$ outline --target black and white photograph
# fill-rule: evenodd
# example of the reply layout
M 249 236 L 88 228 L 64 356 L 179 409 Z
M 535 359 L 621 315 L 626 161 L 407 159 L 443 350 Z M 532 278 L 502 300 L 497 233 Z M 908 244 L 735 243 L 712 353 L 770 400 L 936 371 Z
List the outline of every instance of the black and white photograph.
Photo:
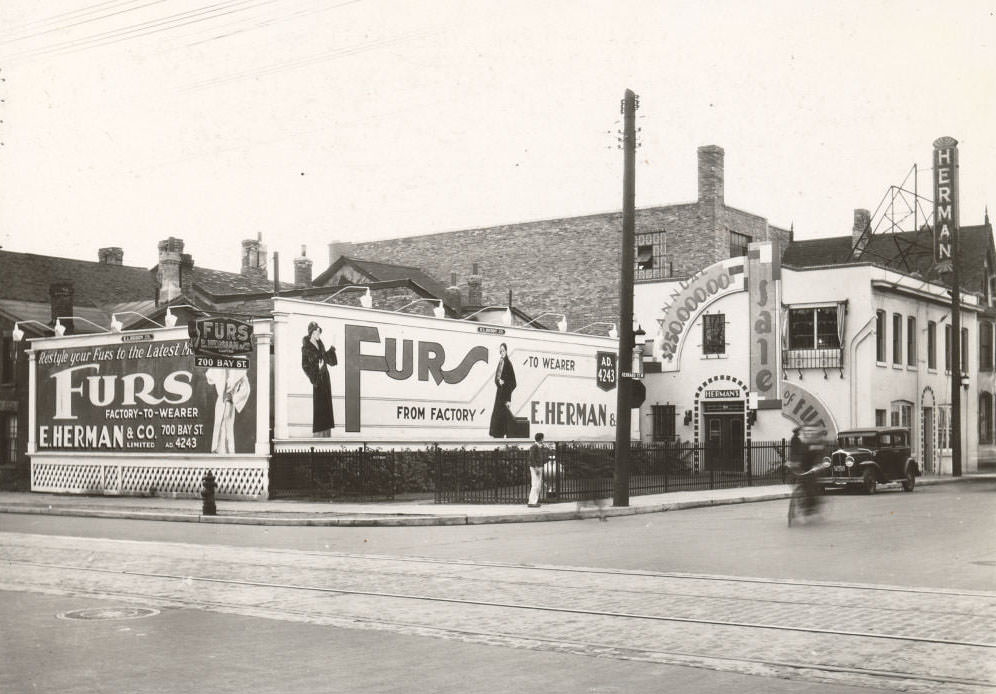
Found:
M 990 1 L 588 0 L 5 0 L 0 3 L 0 615 L 0 692 L 20 693 L 592 693 L 667 692 L 979 694 L 996 691 L 996 82 L 996 4 Z

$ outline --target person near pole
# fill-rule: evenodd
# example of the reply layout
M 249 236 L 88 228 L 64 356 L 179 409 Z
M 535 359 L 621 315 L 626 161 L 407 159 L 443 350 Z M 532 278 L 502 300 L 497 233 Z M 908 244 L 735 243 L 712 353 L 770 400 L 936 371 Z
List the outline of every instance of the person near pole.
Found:
M 546 461 L 546 454 L 545 447 L 543 443 L 544 437 L 543 433 L 539 432 L 535 434 L 535 442 L 530 448 L 528 456 L 531 484 L 528 500 L 528 506 L 533 508 L 541 506 L 539 501 L 543 480 L 543 467 Z

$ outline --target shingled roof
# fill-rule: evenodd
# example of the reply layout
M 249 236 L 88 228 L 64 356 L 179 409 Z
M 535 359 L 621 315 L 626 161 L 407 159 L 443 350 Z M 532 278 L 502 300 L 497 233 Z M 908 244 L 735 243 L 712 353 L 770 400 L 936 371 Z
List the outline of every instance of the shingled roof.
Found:
M 156 296 L 157 284 L 154 273 L 145 268 L 86 261 L 25 253 L 0 251 L 0 299 L 5 299 L 38 303 L 50 302 L 50 284 L 57 281 L 73 282 L 74 288 L 74 305 L 94 307 L 131 301 L 153 300 Z
M 942 284 L 950 284 L 948 275 L 937 276 L 933 273 L 932 234 L 928 227 L 916 232 L 880 233 L 871 235 L 862 253 L 856 259 L 851 256 L 853 241 L 851 236 L 832 237 L 791 242 L 783 251 L 781 264 L 795 268 L 838 265 L 858 262 L 871 263 L 907 274 L 918 273 Z M 961 262 L 959 266 L 959 283 L 963 291 L 984 292 L 987 273 L 996 268 L 996 254 L 991 223 L 961 227 L 958 239 Z
M 329 268 L 312 281 L 314 286 L 323 286 L 340 269 L 345 265 L 349 265 L 363 274 L 370 282 L 384 282 L 398 280 L 410 280 L 429 292 L 435 297 L 444 298 L 446 286 L 428 274 L 418 267 L 365 260 L 352 257 L 342 256 Z

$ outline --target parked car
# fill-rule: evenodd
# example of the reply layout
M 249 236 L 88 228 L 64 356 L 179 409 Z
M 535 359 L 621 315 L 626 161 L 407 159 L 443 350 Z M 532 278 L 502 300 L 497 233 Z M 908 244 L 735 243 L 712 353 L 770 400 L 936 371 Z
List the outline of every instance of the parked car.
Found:
M 817 482 L 824 488 L 859 487 L 869 494 L 875 493 L 878 484 L 900 481 L 903 491 L 910 492 L 914 489 L 917 475 L 921 474 L 916 461 L 911 455 L 909 430 L 901 427 L 870 427 L 842 431 L 837 435 L 836 447 L 829 452 L 830 465 Z

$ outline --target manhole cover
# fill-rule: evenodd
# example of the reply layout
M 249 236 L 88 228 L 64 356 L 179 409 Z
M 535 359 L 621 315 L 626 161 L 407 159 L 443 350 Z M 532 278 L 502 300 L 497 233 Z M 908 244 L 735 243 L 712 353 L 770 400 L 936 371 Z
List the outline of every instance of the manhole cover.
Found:
M 149 608 L 116 607 L 108 608 L 92 608 L 69 611 L 57 614 L 59 619 L 80 620 L 111 620 L 134 619 L 157 615 L 160 611 Z

